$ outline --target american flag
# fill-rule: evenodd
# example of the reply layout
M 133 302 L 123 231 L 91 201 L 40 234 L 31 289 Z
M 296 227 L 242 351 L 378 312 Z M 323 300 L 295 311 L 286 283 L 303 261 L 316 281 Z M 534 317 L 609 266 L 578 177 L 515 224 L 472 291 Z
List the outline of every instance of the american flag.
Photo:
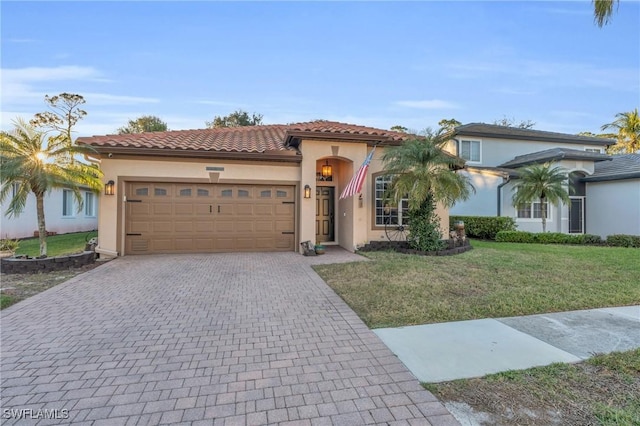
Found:
M 364 162 L 360 167 L 357 172 L 352 178 L 344 189 L 340 196 L 340 200 L 354 195 L 357 193 L 360 193 L 365 179 L 368 168 L 372 158 L 375 151 L 375 145 L 372 150 L 367 156 Z

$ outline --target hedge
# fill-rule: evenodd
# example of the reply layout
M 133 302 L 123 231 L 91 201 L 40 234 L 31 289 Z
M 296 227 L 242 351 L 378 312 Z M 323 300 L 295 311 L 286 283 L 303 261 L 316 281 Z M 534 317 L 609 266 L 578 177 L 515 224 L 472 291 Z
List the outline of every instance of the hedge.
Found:
M 496 236 L 496 241 L 501 242 L 533 243 L 546 244 L 570 244 L 593 245 L 604 245 L 622 247 L 631 247 L 640 248 L 640 236 L 618 234 L 614 235 L 609 235 L 604 242 L 599 235 L 587 234 L 542 233 L 534 233 L 519 231 L 501 231 Z
M 467 236 L 472 238 L 487 239 L 495 239 L 498 232 L 503 231 L 515 231 L 516 228 L 515 219 L 511 217 L 474 216 L 450 216 L 449 223 L 450 229 L 454 229 L 454 223 L 458 221 L 463 221 L 465 225 L 465 231 Z
M 631 247 L 640 248 L 640 236 L 619 234 L 616 234 L 607 236 L 606 244 L 611 246 L 626 247 Z

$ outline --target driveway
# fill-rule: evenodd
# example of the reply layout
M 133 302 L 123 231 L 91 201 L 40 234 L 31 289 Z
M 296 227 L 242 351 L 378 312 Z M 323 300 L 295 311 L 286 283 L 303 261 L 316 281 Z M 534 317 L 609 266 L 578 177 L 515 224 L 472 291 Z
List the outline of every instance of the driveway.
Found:
M 179 424 L 279 424 L 304 425 L 409 424 L 455 425 L 459 424 L 436 398 L 421 387 L 416 379 L 365 324 L 311 269 L 310 263 L 358 260 L 358 256 L 334 249 L 328 255 L 309 258 L 292 253 L 133 256 L 116 259 L 52 289 L 2 311 L 2 423 L 116 425 Z

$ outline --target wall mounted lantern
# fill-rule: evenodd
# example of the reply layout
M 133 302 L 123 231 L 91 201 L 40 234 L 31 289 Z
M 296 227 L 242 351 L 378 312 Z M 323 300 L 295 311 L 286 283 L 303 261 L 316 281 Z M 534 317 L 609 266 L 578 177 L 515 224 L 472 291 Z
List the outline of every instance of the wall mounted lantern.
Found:
M 311 196 L 311 189 L 309 185 L 305 185 L 304 190 L 304 197 L 305 199 L 309 199 Z
M 104 189 L 105 195 L 114 195 L 115 193 L 115 183 L 113 180 L 109 180 L 105 185 L 105 191 Z
M 332 167 L 333 166 L 329 165 L 328 160 L 326 160 L 326 164 L 322 166 L 322 170 L 321 173 L 323 178 L 326 179 L 333 177 L 332 176 Z

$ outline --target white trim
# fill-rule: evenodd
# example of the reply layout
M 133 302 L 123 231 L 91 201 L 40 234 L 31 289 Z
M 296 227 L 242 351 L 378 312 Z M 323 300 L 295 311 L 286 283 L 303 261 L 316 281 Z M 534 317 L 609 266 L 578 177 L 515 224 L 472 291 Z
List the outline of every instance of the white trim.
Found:
M 482 139 L 460 138 L 458 142 L 458 156 L 466 161 L 467 164 L 482 164 Z M 470 159 L 465 159 L 462 155 L 462 142 L 470 142 L 469 149 L 469 156 L 472 157 L 472 148 L 473 142 L 477 142 L 479 146 L 478 150 L 479 156 L 479 160 L 475 161 Z
M 587 152 L 595 152 L 603 154 L 604 153 L 604 149 L 600 147 L 586 146 L 584 146 L 583 149 Z
M 61 217 L 64 219 L 75 218 L 76 214 L 74 198 L 73 191 L 67 189 L 63 189 L 62 192 L 63 201 L 62 202 L 62 212 Z M 66 205 L 67 208 L 65 210 L 65 203 Z
M 541 224 L 542 218 L 518 218 L 518 207 L 514 206 L 515 211 L 514 214 L 514 219 L 517 221 L 534 223 L 537 222 Z M 546 217 L 546 222 L 553 222 L 554 206 L 551 202 L 547 202 L 548 210 L 547 219 Z M 533 215 L 533 203 L 539 203 L 539 201 L 530 202 L 531 206 L 531 211 Z

